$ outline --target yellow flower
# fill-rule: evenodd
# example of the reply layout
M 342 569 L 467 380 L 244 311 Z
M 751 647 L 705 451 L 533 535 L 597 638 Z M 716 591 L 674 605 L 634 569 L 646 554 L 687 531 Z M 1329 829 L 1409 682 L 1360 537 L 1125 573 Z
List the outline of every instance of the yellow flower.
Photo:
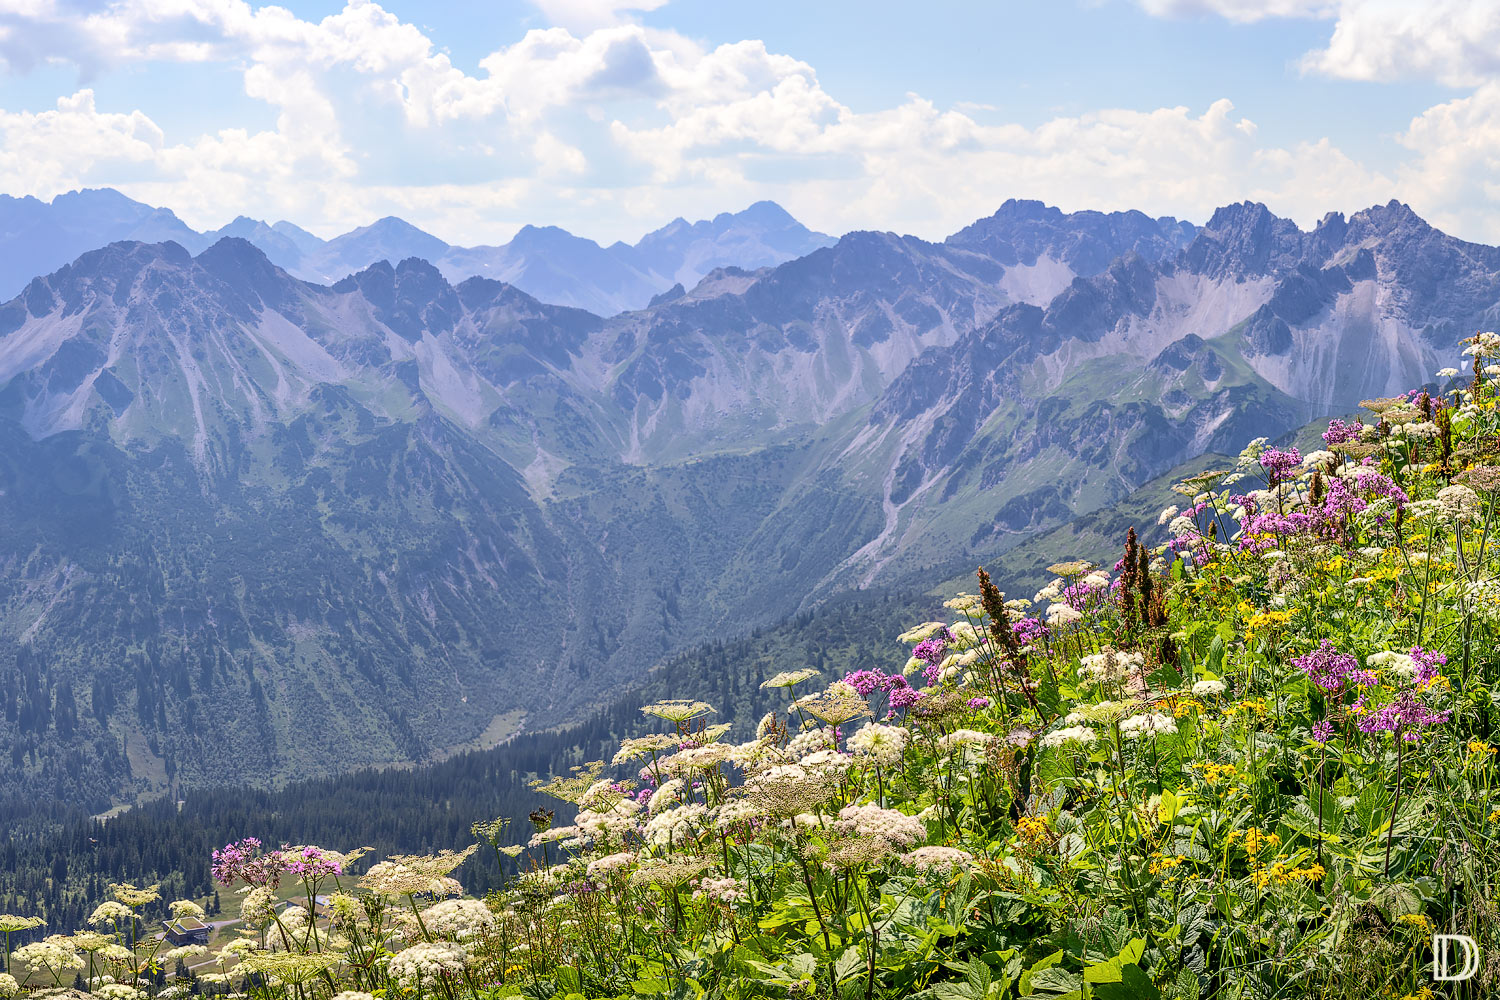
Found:
M 1049 839 L 1050 831 L 1046 818 L 1028 817 L 1022 817 L 1017 824 L 1017 834 L 1023 841 L 1034 842 Z
M 1493 754 L 1497 751 L 1486 742 L 1475 739 L 1471 739 L 1466 746 L 1467 752 L 1472 755 Z
M 1432 927 L 1432 922 L 1426 915 L 1417 913 L 1408 913 L 1398 916 L 1397 921 L 1401 924 L 1414 927 L 1425 932 L 1430 931 Z
M 1253 698 L 1244 700 L 1228 707 L 1224 710 L 1227 717 L 1234 718 L 1242 714 L 1251 714 L 1259 718 L 1264 718 L 1268 711 L 1267 704 L 1264 698 Z
M 1165 856 L 1158 852 L 1154 852 L 1152 856 L 1154 860 L 1150 863 L 1149 872 L 1154 875 L 1168 873 L 1185 862 L 1185 856 Z
M 1258 632 L 1267 631 L 1272 631 L 1288 623 L 1292 616 L 1290 612 L 1284 611 L 1259 612 L 1250 617 L 1245 627 L 1245 639 L 1248 644 Z
M 1213 786 L 1224 780 L 1232 780 L 1238 773 L 1236 766 L 1232 764 L 1225 764 L 1221 765 L 1212 763 L 1202 765 L 1203 778 L 1206 784 Z
M 1281 838 L 1275 833 L 1264 833 L 1257 827 L 1253 827 L 1246 831 L 1246 851 L 1252 858 L 1258 855 L 1264 847 L 1275 848 L 1281 844 Z

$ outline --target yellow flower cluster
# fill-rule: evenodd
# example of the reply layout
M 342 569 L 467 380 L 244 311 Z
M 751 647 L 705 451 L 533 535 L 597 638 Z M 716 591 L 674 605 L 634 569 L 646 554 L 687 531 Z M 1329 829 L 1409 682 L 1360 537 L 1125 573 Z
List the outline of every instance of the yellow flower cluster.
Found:
M 1206 763 L 1201 766 L 1204 782 L 1211 786 L 1216 785 L 1221 781 L 1231 781 L 1239 774 L 1236 766 L 1232 764 L 1224 764 Z
M 1266 847 L 1276 848 L 1281 844 L 1281 838 L 1275 833 L 1264 833 L 1257 827 L 1251 827 L 1245 833 L 1245 846 L 1247 854 L 1253 858 L 1259 855 L 1262 849 Z
M 1267 703 L 1264 698 L 1255 698 L 1242 701 L 1225 708 L 1225 715 L 1231 718 L 1235 718 L 1243 714 L 1252 715 L 1258 718 L 1264 718 L 1268 711 Z
M 1406 913 L 1398 916 L 1396 921 L 1400 924 L 1413 927 L 1425 933 L 1432 929 L 1432 921 L 1426 915 L 1417 913 Z
M 1326 873 L 1323 865 L 1315 863 L 1304 867 L 1294 867 L 1287 858 L 1278 856 L 1270 865 L 1251 871 L 1251 879 L 1257 887 L 1263 889 L 1268 885 L 1273 883 L 1279 886 L 1285 886 L 1300 882 L 1311 883 L 1323 877 Z
M 1201 701 L 1190 697 L 1170 699 L 1170 707 L 1174 717 L 1180 719 L 1185 717 L 1192 713 L 1202 713 L 1205 707 Z
M 1149 867 L 1150 874 L 1157 875 L 1171 872 L 1187 860 L 1183 855 L 1167 856 L 1158 851 L 1152 854 L 1153 859 Z
M 1467 752 L 1471 755 L 1490 755 L 1496 753 L 1496 749 L 1486 742 L 1475 739 L 1470 739 L 1466 746 Z
M 1033 844 L 1045 841 L 1050 839 L 1050 829 L 1046 818 L 1030 817 L 1022 817 L 1017 824 L 1017 836 L 1024 842 Z
M 1245 629 L 1245 640 L 1248 644 L 1259 632 L 1272 632 L 1286 625 L 1291 620 L 1291 613 L 1286 611 L 1255 612 L 1247 622 Z M 1242 607 L 1249 608 L 1249 604 L 1243 604 Z

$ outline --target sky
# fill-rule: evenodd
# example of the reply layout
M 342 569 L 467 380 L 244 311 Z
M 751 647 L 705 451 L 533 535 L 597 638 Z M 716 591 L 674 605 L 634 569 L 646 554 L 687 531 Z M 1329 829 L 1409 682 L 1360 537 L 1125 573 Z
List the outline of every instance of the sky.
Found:
M 1472 241 L 1500 242 L 1500 0 L 1023 0 L 895 2 L 888 0 L 490 0 L 478 4 L 406 0 L 292 1 L 281 7 L 237 0 L 0 0 L 0 193 L 48 198 L 79 187 L 113 187 L 208 230 L 242 216 L 291 221 L 325 238 L 395 214 L 454 244 L 503 244 L 522 224 L 555 225 L 602 242 L 631 241 L 677 217 L 705 218 L 768 198 L 824 233 L 880 228 L 937 240 L 994 211 L 1008 198 L 1036 198 L 1065 209 L 1137 210 L 1204 223 L 1219 205 L 1252 199 L 1308 228 L 1330 211 L 1351 212 L 1399 198 L 1441 229 Z

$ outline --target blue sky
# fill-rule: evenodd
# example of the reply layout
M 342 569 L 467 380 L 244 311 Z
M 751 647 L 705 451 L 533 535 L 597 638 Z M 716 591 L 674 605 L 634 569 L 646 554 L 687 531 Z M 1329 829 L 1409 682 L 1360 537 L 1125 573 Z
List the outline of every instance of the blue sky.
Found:
M 1443 228 L 1469 239 L 1500 243 L 1500 3 L 1372 0 L 1067 0 L 1016 3 L 660 0 L 506 0 L 491 3 L 293 2 L 277 7 L 236 0 L 0 0 L 0 192 L 48 197 L 79 186 L 113 186 L 209 229 L 240 215 L 293 221 L 326 237 L 395 213 L 455 243 L 503 243 L 522 223 L 555 224 L 602 241 L 633 239 L 679 215 L 697 219 L 770 197 L 819 230 L 881 228 L 940 238 L 1014 197 L 1036 197 L 1064 208 L 1137 209 L 1204 222 L 1215 206 L 1250 197 L 1308 227 L 1329 210 L 1349 212 L 1397 197 Z

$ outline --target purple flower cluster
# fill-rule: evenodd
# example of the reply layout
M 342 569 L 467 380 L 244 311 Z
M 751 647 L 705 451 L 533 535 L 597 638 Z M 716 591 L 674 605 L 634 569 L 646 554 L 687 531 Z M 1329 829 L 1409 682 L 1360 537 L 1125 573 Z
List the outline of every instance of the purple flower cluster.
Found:
M 1326 719 L 1315 724 L 1312 728 L 1312 738 L 1314 742 L 1320 745 L 1326 744 L 1332 736 L 1332 724 Z
M 343 874 L 341 859 L 318 847 L 285 845 L 279 850 L 261 853 L 262 843 L 251 836 L 212 852 L 212 873 L 215 880 L 227 886 L 239 880 L 252 887 L 279 886 L 283 875 L 288 874 L 307 879 Z
M 1096 586 L 1080 580 L 1064 588 L 1061 595 L 1063 601 L 1075 610 L 1081 613 L 1087 613 L 1102 606 L 1104 602 L 1101 597 L 1106 594 L 1108 588 L 1101 586 Z
M 1409 688 L 1398 693 L 1394 699 L 1373 709 L 1368 706 L 1363 695 L 1355 707 L 1366 711 L 1358 718 L 1357 725 L 1361 732 L 1368 734 L 1390 732 L 1407 742 L 1419 742 L 1425 729 L 1448 721 L 1451 711 L 1435 711 L 1425 703 L 1415 689 Z
M 1302 456 L 1296 447 L 1286 449 L 1268 448 L 1260 455 L 1260 463 L 1267 476 L 1268 483 L 1273 486 L 1291 478 L 1291 473 L 1302 463 Z
M 316 846 L 304 846 L 296 848 L 285 846 L 281 851 L 273 852 L 273 856 L 277 858 L 283 871 L 304 878 L 316 879 L 329 875 L 343 875 L 341 860 Z
M 894 716 L 896 710 L 910 707 L 925 697 L 925 692 L 914 689 L 902 674 L 886 674 L 877 669 L 856 671 L 844 676 L 843 682 L 850 685 L 862 696 L 867 697 L 876 691 L 888 693 L 889 718 Z M 923 674 L 936 673 L 936 664 L 929 662 Z
M 969 708 L 976 710 L 981 710 L 988 707 L 990 703 L 990 699 L 983 697 L 976 697 L 968 700 L 967 704 Z
M 862 669 L 848 674 L 843 678 L 843 682 L 854 688 L 862 696 L 867 697 L 875 690 L 887 690 L 889 685 L 890 677 L 878 670 Z
M 896 710 L 905 709 L 921 701 L 925 696 L 925 692 L 914 689 L 906 682 L 905 678 L 899 675 L 894 675 L 891 679 L 891 685 L 889 689 L 889 697 L 890 715 L 894 716 Z
M 212 873 L 215 881 L 228 886 L 239 879 L 252 886 L 262 886 L 270 883 L 271 879 L 260 853 L 262 845 L 258 838 L 249 837 L 212 852 Z
M 912 655 L 931 664 L 935 664 L 941 661 L 945 654 L 947 643 L 946 628 L 940 634 L 932 636 L 913 647 Z
M 1011 627 L 1013 633 L 1022 645 L 1032 645 L 1037 641 L 1048 636 L 1048 628 L 1040 619 L 1027 617 L 1014 622 Z
M 1372 686 L 1377 680 L 1372 673 L 1358 669 L 1358 660 L 1352 655 L 1339 653 L 1328 640 L 1323 640 L 1318 648 L 1293 660 L 1293 665 L 1302 670 L 1317 687 L 1330 694 L 1340 692 L 1350 681 L 1362 687 Z
M 1338 418 L 1331 420 L 1326 431 L 1322 434 L 1322 438 L 1325 443 L 1330 445 L 1359 440 L 1364 428 L 1363 423 L 1358 418 L 1349 424 Z
M 1441 667 L 1447 664 L 1446 654 L 1434 651 L 1426 651 L 1414 645 L 1408 652 L 1418 669 L 1411 682 L 1418 687 L 1424 687 L 1432 681 L 1438 674 Z

